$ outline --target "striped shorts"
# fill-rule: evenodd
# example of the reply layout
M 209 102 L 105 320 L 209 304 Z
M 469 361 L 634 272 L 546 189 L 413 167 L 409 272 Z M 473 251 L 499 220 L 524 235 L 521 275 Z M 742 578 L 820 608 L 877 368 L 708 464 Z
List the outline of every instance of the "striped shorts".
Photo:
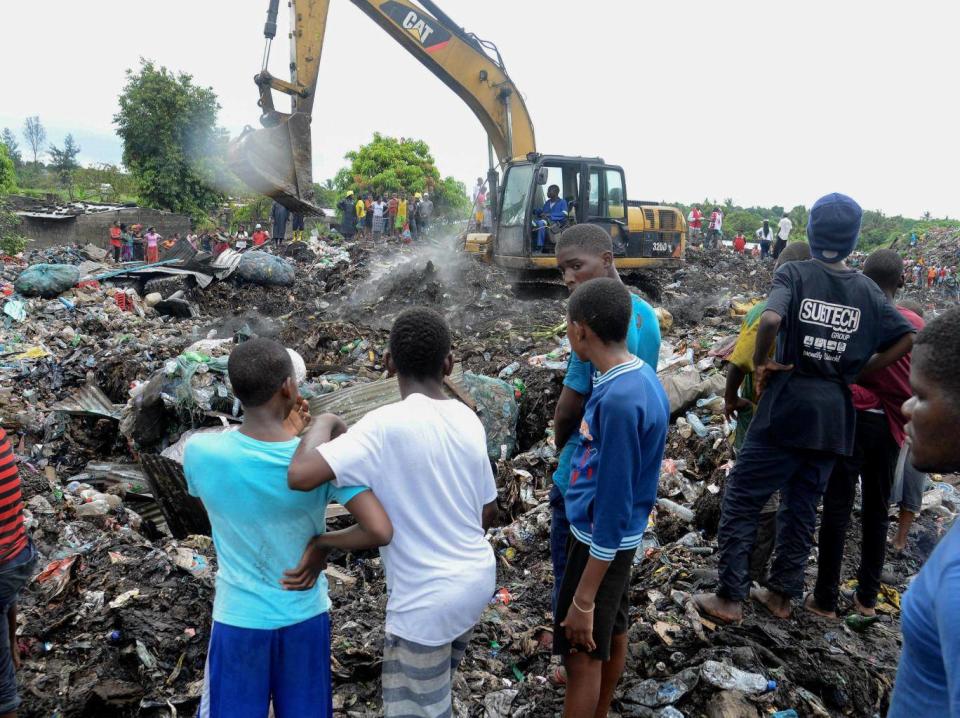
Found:
M 424 646 L 390 634 L 385 635 L 382 677 L 384 713 L 385 718 L 449 718 L 452 714 L 451 691 L 453 677 L 464 655 L 473 631 L 472 628 L 452 642 L 438 646 Z

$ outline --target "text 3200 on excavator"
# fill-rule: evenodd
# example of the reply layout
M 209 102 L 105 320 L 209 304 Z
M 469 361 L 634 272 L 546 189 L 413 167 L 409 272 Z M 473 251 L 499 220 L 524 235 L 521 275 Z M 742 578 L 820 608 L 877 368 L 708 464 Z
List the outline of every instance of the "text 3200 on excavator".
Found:
M 460 28 L 431 0 L 350 0 L 462 99 L 476 115 L 487 133 L 490 164 L 488 179 L 491 201 L 491 231 L 467 233 L 463 241 L 467 251 L 512 270 L 532 271 L 556 268 L 553 246 L 557 235 L 572 224 L 588 222 L 603 227 L 613 238 L 617 268 L 628 269 L 682 263 L 687 235 L 686 221 L 678 208 L 627 200 L 624 170 L 599 158 L 538 154 L 533 125 L 520 93 L 508 75 L 496 46 Z M 311 116 L 330 0 L 290 0 L 291 77 L 288 82 L 271 76 L 266 70 L 272 41 L 276 34 L 279 0 L 270 0 L 265 30 L 266 44 L 261 72 L 254 79 L 260 89 L 261 129 L 248 128 L 231 144 L 230 163 L 239 176 L 254 189 L 299 212 L 316 213 L 312 193 Z M 538 214 L 546 199 L 546 188 L 556 184 L 569 209 L 566 218 L 541 230 Z M 272 91 L 291 95 L 291 112 L 281 112 L 274 107 Z

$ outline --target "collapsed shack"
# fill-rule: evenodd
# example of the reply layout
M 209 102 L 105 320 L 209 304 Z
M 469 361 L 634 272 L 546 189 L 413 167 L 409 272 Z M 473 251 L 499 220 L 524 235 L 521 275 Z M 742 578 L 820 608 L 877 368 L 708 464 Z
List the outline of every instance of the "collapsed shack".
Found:
M 20 672 L 25 716 L 168 716 L 192 714 L 199 702 L 217 563 L 203 507 L 185 496 L 180 460 L 189 432 L 235 429 L 243 415 L 224 372 L 234 342 L 256 335 L 273 337 L 302 354 L 307 370 L 300 389 L 315 411 L 334 410 L 353 418 L 394 396 L 395 386 L 384 380 L 383 357 L 392 320 L 406 307 L 424 303 L 446 315 L 454 334 L 458 368 L 449 387 L 451 396 L 476 408 L 486 427 L 498 485 L 499 522 L 488 534 L 498 560 L 498 589 L 481 619 L 454 687 L 457 716 L 553 716 L 562 708 L 563 692 L 552 685 L 548 488 L 556 460 L 550 425 L 569 353 L 564 334 L 565 303 L 554 287 L 517 294 L 502 271 L 431 244 L 411 248 L 316 242 L 284 250 L 292 279 L 270 250 L 260 262 L 284 275 L 282 285 L 240 277 L 241 253 L 209 258 L 179 244 L 161 265 L 111 268 L 83 266 L 104 261 L 84 247 L 57 248 L 4 264 L 3 278 L 10 290 L 28 263 L 70 264 L 82 272 L 79 284 L 48 300 L 9 293 L 4 305 L 0 414 L 21 461 L 28 524 L 41 555 L 41 571 L 23 596 L 19 642 L 25 658 Z M 626 278 L 657 305 L 664 338 L 658 373 L 670 397 L 672 418 L 656 507 L 632 576 L 629 658 L 615 705 L 621 716 L 756 716 L 793 708 L 798 715 L 872 716 L 886 708 L 899 654 L 899 595 L 958 509 L 960 499 L 950 483 L 935 481 L 903 555 L 887 560 L 881 620 L 862 632 L 797 611 L 790 621 L 777 621 L 750 606 L 740 627 L 717 626 L 690 611 L 689 594 L 716 586 L 716 531 L 725 477 L 730 471 L 732 426 L 722 418 L 723 360 L 744 314 L 770 285 L 770 266 L 724 252 L 692 252 L 684 268 L 668 275 L 649 273 Z M 384 569 L 375 551 L 331 557 L 334 699 L 337 716 L 377 716 L 385 592 Z M 759 675 L 775 688 L 752 694 L 731 690 L 724 678 L 734 667 Z M 843 577 L 854 576 L 860 540 L 853 521 Z M 349 522 L 335 506 L 327 518 L 334 528 Z M 166 311 L 150 294 L 190 310 Z M 816 571 L 816 550 L 807 569 L 810 584 Z

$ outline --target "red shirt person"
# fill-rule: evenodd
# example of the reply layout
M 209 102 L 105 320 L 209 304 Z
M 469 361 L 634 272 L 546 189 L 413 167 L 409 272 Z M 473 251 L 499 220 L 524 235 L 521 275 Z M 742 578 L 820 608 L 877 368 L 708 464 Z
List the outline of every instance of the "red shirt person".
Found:
M 743 254 L 746 246 L 746 239 L 742 232 L 743 231 L 738 232 L 733 241 L 733 247 L 734 251 L 740 254 Z

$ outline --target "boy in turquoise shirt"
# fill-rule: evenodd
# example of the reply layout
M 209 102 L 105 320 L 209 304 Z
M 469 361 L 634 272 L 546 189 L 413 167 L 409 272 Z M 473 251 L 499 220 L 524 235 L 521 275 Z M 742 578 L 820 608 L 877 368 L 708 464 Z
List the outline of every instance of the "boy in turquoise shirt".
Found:
M 563 497 L 570 482 L 570 459 L 580 444 L 579 430 L 586 400 L 591 392 L 594 367 L 572 352 L 568 365 L 563 388 L 555 413 L 555 441 L 559 452 L 557 469 L 553 476 L 554 485 L 550 498 L 553 511 L 551 526 L 551 554 L 554 572 L 554 610 L 565 570 L 569 529 Z M 559 236 L 556 248 L 557 263 L 565 284 L 571 293 L 590 279 L 609 278 L 621 281 L 615 266 L 611 236 L 596 225 L 582 224 L 567 229 Z M 661 340 L 659 324 L 653 308 L 638 296 L 631 294 L 632 310 L 626 342 L 629 351 L 656 371 Z
M 200 715 L 212 718 L 267 718 L 271 701 L 277 718 L 332 717 L 329 602 L 326 579 L 321 572 L 330 548 L 352 549 L 371 548 L 389 543 L 393 529 L 378 500 L 365 488 L 339 489 L 330 483 L 306 494 L 287 489 L 287 469 L 300 440 L 295 436 L 309 418 L 298 394 L 291 357 L 281 345 L 267 339 L 253 339 L 238 346 L 229 357 L 228 372 L 233 390 L 244 406 L 244 423 L 238 431 L 196 435 L 185 446 L 184 466 L 189 492 L 202 500 L 210 519 L 218 561 L 213 620 Z M 359 523 L 343 531 L 325 534 L 325 507 L 334 500 L 345 505 Z

